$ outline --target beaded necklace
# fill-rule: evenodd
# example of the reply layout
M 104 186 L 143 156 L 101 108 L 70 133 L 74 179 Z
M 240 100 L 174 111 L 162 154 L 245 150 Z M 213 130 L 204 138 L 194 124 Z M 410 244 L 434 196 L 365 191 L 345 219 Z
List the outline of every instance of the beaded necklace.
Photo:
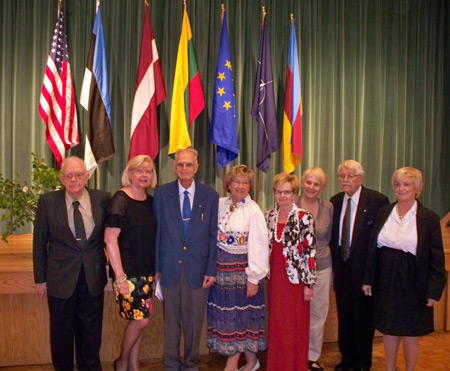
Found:
M 277 238 L 277 230 L 278 220 L 279 210 L 280 209 L 276 210 L 275 219 L 274 238 L 276 242 L 280 243 L 284 240 L 285 230 L 286 232 L 286 227 L 293 210 L 296 210 L 293 208 L 291 208 L 291 210 L 288 215 L 282 232 L 281 235 L 280 239 Z

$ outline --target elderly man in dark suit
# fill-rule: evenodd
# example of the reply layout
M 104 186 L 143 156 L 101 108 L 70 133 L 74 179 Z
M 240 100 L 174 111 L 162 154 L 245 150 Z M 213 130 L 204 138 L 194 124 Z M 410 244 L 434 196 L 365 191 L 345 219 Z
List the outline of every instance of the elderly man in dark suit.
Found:
M 338 315 L 338 343 L 343 360 L 336 366 L 335 371 L 360 370 L 369 370 L 372 363 L 372 345 L 374 333 L 374 327 L 372 322 L 373 312 L 373 305 L 372 298 L 364 295 L 362 285 L 371 231 L 379 208 L 389 203 L 388 198 L 379 192 L 363 187 L 364 170 L 359 162 L 352 160 L 346 160 L 339 165 L 338 176 L 342 191 L 330 199 L 334 207 L 332 235 L 330 246 L 332 254 L 334 277 L 334 291 L 335 289 Z
M 198 370 L 199 346 L 209 288 L 215 281 L 217 253 L 216 241 L 217 237 L 218 195 L 213 189 L 194 180 L 194 176 L 198 170 L 198 152 L 193 148 L 176 151 L 174 167 L 178 180 L 159 187 L 155 190 L 154 203 L 154 212 L 158 223 L 156 249 L 156 280 L 160 279 L 164 301 L 165 324 L 164 335 L 164 363 L 167 370 Z M 181 328 L 184 334 L 184 363 L 179 359 Z
M 34 227 L 33 250 L 33 261 L 37 295 L 41 298 L 48 297 L 50 320 L 50 335 L 52 359 L 55 370 L 73 370 L 74 356 L 74 339 L 76 351 L 76 361 L 78 370 L 102 370 L 99 355 L 101 339 L 103 308 L 103 293 L 106 282 L 105 257 L 103 240 L 104 234 L 103 222 L 110 197 L 108 193 L 96 190 L 89 190 L 85 188 L 89 178 L 85 163 L 79 157 L 68 157 L 62 164 L 60 179 L 66 190 L 46 193 L 39 200 Z

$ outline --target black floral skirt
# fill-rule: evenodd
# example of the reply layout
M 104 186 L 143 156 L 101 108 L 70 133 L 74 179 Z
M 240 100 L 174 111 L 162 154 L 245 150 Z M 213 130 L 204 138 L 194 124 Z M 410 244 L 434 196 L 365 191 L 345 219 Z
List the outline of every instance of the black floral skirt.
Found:
M 129 295 L 124 296 L 120 294 L 118 290 L 113 286 L 114 295 L 119 311 L 121 317 L 125 319 L 134 320 L 138 320 L 150 317 L 153 311 L 152 304 L 152 295 L 153 279 L 152 275 L 147 277 L 129 277 L 127 280 L 130 290 Z

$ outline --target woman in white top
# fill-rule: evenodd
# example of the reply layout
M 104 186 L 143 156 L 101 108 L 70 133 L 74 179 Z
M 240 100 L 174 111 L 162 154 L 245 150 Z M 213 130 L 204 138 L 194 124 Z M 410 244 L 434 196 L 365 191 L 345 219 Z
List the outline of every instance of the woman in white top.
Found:
M 218 238 L 217 281 L 210 289 L 208 304 L 208 327 L 207 346 L 228 357 L 225 371 L 236 371 L 241 353 L 245 353 L 247 363 L 240 370 L 250 371 L 259 369 L 260 365 L 256 356 L 257 352 L 266 350 L 266 345 L 264 336 L 265 318 L 265 304 L 262 280 L 267 274 L 269 270 L 268 257 L 268 234 L 264 216 L 258 205 L 250 198 L 249 193 L 253 179 L 253 171 L 244 165 L 237 165 L 232 168 L 226 177 L 225 182 L 232 196 L 220 198 L 219 202 L 218 225 Z
M 379 210 L 372 233 L 372 241 L 367 261 L 363 289 L 365 295 L 374 295 L 374 324 L 376 329 L 383 333 L 383 340 L 386 356 L 386 371 L 396 370 L 396 362 L 400 339 L 403 343 L 406 371 L 414 371 L 419 353 L 419 336 L 427 335 L 434 330 L 433 319 L 433 307 L 439 301 L 446 283 L 445 272 L 445 262 L 439 217 L 417 201 L 423 186 L 422 175 L 419 170 L 405 166 L 394 173 L 392 181 L 398 202 L 384 207 Z

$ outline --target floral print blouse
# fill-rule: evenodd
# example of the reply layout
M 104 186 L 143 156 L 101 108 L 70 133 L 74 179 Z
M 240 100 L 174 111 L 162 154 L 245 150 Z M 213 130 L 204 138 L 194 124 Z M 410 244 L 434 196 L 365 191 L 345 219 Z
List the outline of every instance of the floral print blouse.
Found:
M 316 263 L 315 259 L 316 253 L 316 245 L 314 224 L 314 220 L 311 213 L 293 204 L 287 221 L 282 243 L 283 249 L 283 253 L 286 263 L 286 269 L 288 278 L 291 283 L 296 284 L 302 282 L 311 288 L 315 285 L 317 276 L 316 271 Z M 265 216 L 269 234 L 269 249 L 271 254 L 273 245 L 275 229 L 276 217 L 279 207 L 275 209 L 268 211 Z

